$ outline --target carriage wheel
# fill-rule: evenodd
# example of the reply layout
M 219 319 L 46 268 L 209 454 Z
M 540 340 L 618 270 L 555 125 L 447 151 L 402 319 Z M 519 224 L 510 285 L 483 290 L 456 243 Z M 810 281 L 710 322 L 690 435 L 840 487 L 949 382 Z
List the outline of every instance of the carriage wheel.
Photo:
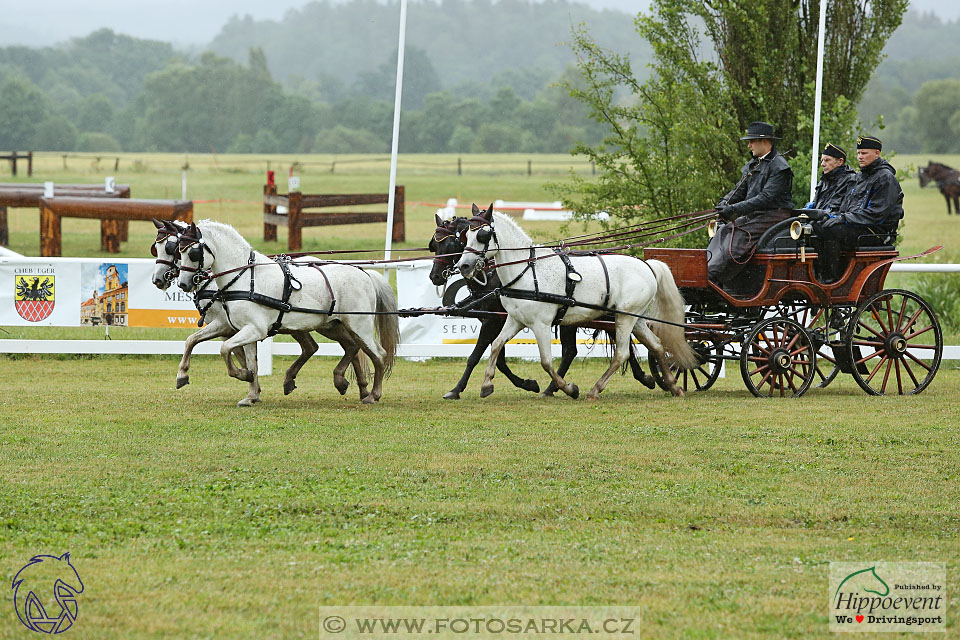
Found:
M 740 359 L 741 375 L 746 386 L 756 397 L 799 397 L 808 390 L 816 375 L 816 352 L 809 333 L 798 321 L 776 317 L 763 320 L 755 326 L 744 343 Z
M 892 289 L 878 292 L 859 306 L 847 331 L 845 346 L 853 367 L 853 376 L 862 389 L 871 395 L 900 394 L 916 394 L 924 390 L 934 378 L 941 360 L 943 345 L 941 328 L 933 310 L 920 296 L 905 290 Z
M 722 359 L 718 357 L 718 350 L 715 344 L 709 341 L 687 342 L 696 353 L 700 364 L 694 369 L 686 370 L 678 372 L 678 366 L 670 365 L 670 370 L 679 385 L 686 392 L 694 392 L 705 391 L 711 387 L 720 375 L 722 364 Z M 649 358 L 649 367 L 657 385 L 665 391 L 669 391 L 663 380 L 663 377 L 656 358 Z
M 783 317 L 796 321 L 807 330 L 817 349 L 814 383 L 817 389 L 825 388 L 835 379 L 839 372 L 839 367 L 832 348 L 824 345 L 830 342 L 838 343 L 842 341 L 844 330 L 849 319 L 850 311 L 839 307 L 829 308 L 803 300 L 794 300 L 778 303 L 778 311 Z

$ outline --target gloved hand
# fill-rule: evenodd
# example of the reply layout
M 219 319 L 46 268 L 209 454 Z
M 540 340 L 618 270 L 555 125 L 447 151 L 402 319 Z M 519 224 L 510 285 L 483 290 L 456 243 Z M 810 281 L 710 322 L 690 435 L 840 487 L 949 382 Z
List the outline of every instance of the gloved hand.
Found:
M 717 213 L 720 220 L 728 222 L 732 220 L 735 216 L 734 211 L 731 211 L 732 207 L 725 204 L 717 204 L 716 209 Z
M 805 209 L 804 213 L 812 220 L 816 221 L 820 221 L 829 217 L 829 214 L 824 210 L 809 208 L 811 209 Z

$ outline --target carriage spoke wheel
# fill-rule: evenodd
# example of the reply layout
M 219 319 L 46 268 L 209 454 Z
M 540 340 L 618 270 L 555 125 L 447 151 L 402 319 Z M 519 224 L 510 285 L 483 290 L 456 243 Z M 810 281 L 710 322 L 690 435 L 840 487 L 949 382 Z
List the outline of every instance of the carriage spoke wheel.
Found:
M 719 356 L 719 352 L 715 344 L 709 341 L 689 341 L 688 343 L 697 355 L 699 365 L 694 369 L 679 371 L 677 365 L 671 365 L 670 370 L 678 384 L 685 392 L 692 392 L 705 391 L 711 387 L 720 375 L 722 360 Z M 656 358 L 649 358 L 649 367 L 657 385 L 665 391 L 670 391 L 665 383 Z
M 841 344 L 845 329 L 851 310 L 838 307 L 829 308 L 803 300 L 794 300 L 780 302 L 777 309 L 780 315 L 797 322 L 807 330 L 817 350 L 815 367 L 814 388 L 820 389 L 825 388 L 834 380 L 840 371 L 833 349 L 826 345 L 830 342 Z
M 764 320 L 757 324 L 750 333 L 741 350 L 740 365 L 742 378 L 748 389 L 757 397 L 799 397 L 808 390 L 816 375 L 816 350 L 808 332 L 798 321 L 776 317 Z
M 934 312 L 924 299 L 909 291 L 892 289 L 878 292 L 859 306 L 847 331 L 845 346 L 853 367 L 852 375 L 863 390 L 872 395 L 897 394 L 901 395 L 921 393 L 933 379 L 940 365 L 943 343 L 941 328 Z

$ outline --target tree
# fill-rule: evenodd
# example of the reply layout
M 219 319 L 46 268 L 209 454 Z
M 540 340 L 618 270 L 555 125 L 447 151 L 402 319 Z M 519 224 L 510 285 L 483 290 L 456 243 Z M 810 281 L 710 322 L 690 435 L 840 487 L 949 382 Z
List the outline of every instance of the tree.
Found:
M 50 109 L 47 99 L 41 90 L 27 80 L 15 77 L 7 81 L 0 89 L 0 149 L 17 150 L 24 150 L 30 147 L 34 140 L 38 130 L 38 124 L 44 120 Z
M 557 187 L 569 206 L 583 213 L 608 210 L 618 224 L 710 208 L 735 181 L 746 155 L 738 139 L 749 122 L 762 119 L 776 124 L 782 138 L 778 145 L 795 167 L 794 195 L 804 202 L 809 188 L 810 151 L 819 2 L 815 0 L 756 0 L 747 4 L 732 0 L 653 0 L 650 15 L 637 16 L 637 33 L 651 43 L 654 55 L 653 74 L 645 83 L 635 77 L 629 59 L 599 47 L 582 27 L 574 31 L 572 44 L 585 85 L 566 84 L 571 94 L 589 107 L 592 118 L 605 124 L 607 133 L 600 145 L 578 145 L 577 151 L 594 161 L 601 177 L 594 183 L 581 178 Z M 902 18 L 908 0 L 835 0 L 829 4 L 831 30 L 825 64 L 823 137 L 849 144 L 855 136 L 856 107 L 885 42 Z
M 952 79 L 927 82 L 923 84 L 914 96 L 914 102 L 916 109 L 916 117 L 915 124 L 917 133 L 926 144 L 924 148 L 933 153 L 950 153 L 960 151 L 960 144 L 957 137 L 960 130 L 954 130 L 952 123 L 955 119 L 960 123 L 960 87 L 960 81 Z

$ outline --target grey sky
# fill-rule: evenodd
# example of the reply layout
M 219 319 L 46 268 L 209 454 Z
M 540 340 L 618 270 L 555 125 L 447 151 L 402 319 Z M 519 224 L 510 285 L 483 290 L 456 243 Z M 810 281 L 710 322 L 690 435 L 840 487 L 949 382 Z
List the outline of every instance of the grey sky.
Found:
M 17 11 L 0 11 L 0 46 L 15 44 L 46 46 L 72 37 L 83 36 L 98 28 L 108 27 L 119 33 L 171 42 L 183 46 L 201 46 L 209 42 L 231 16 L 249 14 L 255 18 L 279 20 L 289 9 L 302 7 L 310 0 L 91 0 L 84 2 L 73 0 L 32 0 L 28 3 L 0 0 L 0 8 L 17 6 Z M 911 7 L 921 11 L 932 11 L 944 19 L 953 20 L 960 18 L 960 3 L 955 0 L 912 0 Z M 632 13 L 649 5 L 649 0 L 581 0 L 586 4 L 599 9 L 607 8 Z

